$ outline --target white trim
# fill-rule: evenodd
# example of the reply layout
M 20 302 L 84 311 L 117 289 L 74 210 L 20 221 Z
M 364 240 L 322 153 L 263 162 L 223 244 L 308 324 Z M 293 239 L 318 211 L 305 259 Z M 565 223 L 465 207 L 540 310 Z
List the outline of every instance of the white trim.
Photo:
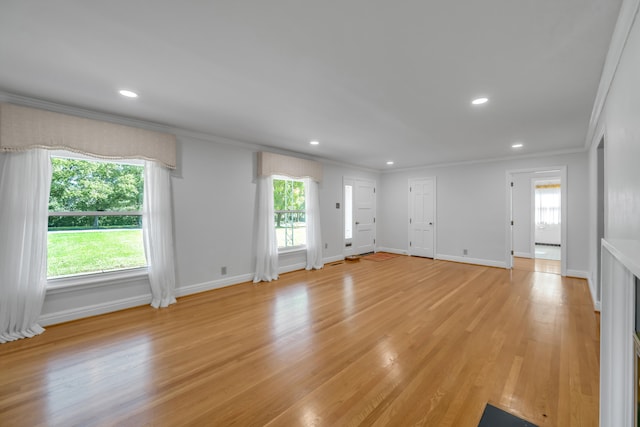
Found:
M 176 289 L 176 296 L 180 297 L 212 290 L 252 281 L 254 275 L 251 273 L 241 275 L 228 277 L 221 279 L 180 287 Z
M 578 270 L 567 270 L 566 272 L 566 276 L 569 277 L 587 279 L 585 280 L 590 281 L 590 274 L 588 271 Z
M 440 260 L 471 264 L 492 267 L 507 268 L 506 263 L 502 261 L 491 260 L 472 258 L 467 257 L 453 256 L 442 254 L 436 254 L 436 259 Z
M 376 172 L 383 174 L 397 173 L 400 172 L 423 171 L 425 169 L 450 167 L 480 164 L 507 161 L 511 161 L 530 158 L 549 157 L 554 156 L 583 153 L 587 150 L 583 147 L 580 148 L 546 151 L 521 155 L 500 157 L 462 161 L 456 162 L 427 164 L 419 166 L 394 169 L 382 169 Z
M 87 289 L 118 284 L 123 284 L 144 278 L 148 280 L 148 270 L 146 266 L 135 268 L 125 269 L 103 272 L 99 272 L 87 274 L 83 274 L 53 278 L 47 280 L 47 287 L 46 291 L 47 295 L 70 292 Z
M 585 148 L 592 146 L 597 129 L 598 124 L 614 79 L 630 33 L 636 19 L 640 5 L 640 0 L 623 0 L 607 53 L 604 64 L 589 123 L 587 135 L 585 142 Z
M 409 255 L 409 252 L 406 250 L 393 248 L 385 247 L 378 247 L 376 251 L 377 252 L 384 252 L 397 254 L 402 255 Z
M 535 257 L 529 252 L 514 252 L 514 257 L 529 258 L 531 259 Z
M 567 212 L 568 208 L 568 179 L 567 164 L 560 166 L 552 166 L 538 167 L 523 169 L 508 170 L 505 172 L 506 204 L 505 239 L 505 268 L 513 268 L 513 257 L 510 252 L 513 248 L 513 226 L 511 225 L 512 215 L 512 188 L 510 184 L 513 180 L 513 175 L 520 173 L 532 173 L 541 171 L 558 170 L 561 182 L 561 276 L 567 276 L 567 233 L 568 225 L 567 220 L 568 216 Z
M 278 269 L 278 273 L 281 274 L 295 271 L 300 270 L 304 270 L 306 267 L 306 262 L 300 262 L 302 263 L 298 263 L 284 266 L 280 266 Z
M 342 261 L 346 258 L 345 257 L 344 255 L 338 255 L 330 257 L 325 257 L 322 261 L 326 264 L 335 262 Z
M 329 164 L 352 168 L 360 171 L 372 173 L 379 173 L 384 169 L 375 169 L 300 152 L 275 147 L 267 145 L 227 138 L 209 133 L 195 131 L 170 125 L 166 125 L 150 121 L 141 120 L 109 113 L 104 113 L 45 100 L 5 92 L 0 90 L 0 102 L 8 102 L 22 106 L 38 108 L 54 112 L 69 114 L 85 118 L 100 120 L 112 123 L 136 127 L 153 131 L 173 133 L 176 137 L 194 139 L 201 141 L 218 143 L 258 151 L 266 150 L 276 154 L 293 155 L 305 159 L 317 160 L 324 164 Z M 180 164 L 180 155 L 178 149 L 178 155 L 176 169 L 171 171 L 181 177 Z
M 432 238 L 432 253 L 434 260 L 437 252 L 437 223 L 438 225 L 437 216 L 437 176 L 433 175 L 431 176 L 408 177 L 407 191 L 408 205 L 408 214 L 407 223 L 408 237 L 407 241 L 411 243 L 412 231 L 412 225 L 410 221 L 411 218 L 413 205 L 413 198 L 411 193 L 412 183 L 421 180 L 431 180 L 433 183 L 433 191 L 432 195 L 433 209 Z M 409 244 L 407 251 L 407 255 L 413 256 L 412 246 Z
M 150 304 L 152 299 L 151 293 L 143 295 L 97 304 L 64 310 L 40 316 L 39 323 L 43 326 L 47 326 L 79 319 L 103 314 L 118 311 L 129 308 Z
M 616 259 L 636 277 L 640 277 L 640 240 L 620 239 L 603 239 L 602 242 L 603 247 L 607 249 Z

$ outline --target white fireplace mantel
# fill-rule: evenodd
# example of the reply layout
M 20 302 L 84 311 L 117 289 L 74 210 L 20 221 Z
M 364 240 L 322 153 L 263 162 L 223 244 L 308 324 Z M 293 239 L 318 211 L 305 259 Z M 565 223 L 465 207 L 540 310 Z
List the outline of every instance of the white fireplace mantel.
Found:
M 600 426 L 605 427 L 634 427 L 637 408 L 635 402 L 635 349 L 633 336 L 635 331 L 635 277 L 640 277 L 640 240 L 603 239 L 601 278 L 602 290 L 600 356 Z

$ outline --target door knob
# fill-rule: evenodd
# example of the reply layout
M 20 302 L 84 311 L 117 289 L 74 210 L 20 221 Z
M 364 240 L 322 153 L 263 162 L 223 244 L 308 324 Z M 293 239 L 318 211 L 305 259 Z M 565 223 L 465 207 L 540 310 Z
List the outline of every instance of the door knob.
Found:
M 359 222 L 357 221 L 354 223 L 357 225 L 359 225 Z
M 433 225 L 432 221 L 431 223 L 430 221 L 429 225 Z

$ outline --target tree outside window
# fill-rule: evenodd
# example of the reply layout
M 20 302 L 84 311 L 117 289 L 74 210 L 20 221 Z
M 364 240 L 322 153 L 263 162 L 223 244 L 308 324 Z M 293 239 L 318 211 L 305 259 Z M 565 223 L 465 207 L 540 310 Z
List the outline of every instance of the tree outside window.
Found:
M 305 189 L 303 181 L 283 177 L 273 178 L 274 208 L 274 220 L 278 245 L 279 249 L 302 247 L 306 245 L 306 224 L 305 201 Z
M 143 165 L 53 157 L 51 189 L 49 204 L 48 261 L 48 278 L 74 274 L 91 273 L 144 266 L 146 262 L 142 240 L 141 215 L 143 196 Z

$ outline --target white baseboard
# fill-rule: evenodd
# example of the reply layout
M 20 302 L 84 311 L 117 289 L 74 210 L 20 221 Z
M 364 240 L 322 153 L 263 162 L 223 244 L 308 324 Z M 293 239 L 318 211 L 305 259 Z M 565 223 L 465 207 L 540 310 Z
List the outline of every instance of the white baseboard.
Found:
M 479 259 L 467 257 L 453 256 L 442 254 L 436 254 L 436 259 L 441 260 L 472 264 L 485 266 L 502 268 L 506 268 L 506 263 L 503 261 L 488 260 L 484 259 Z
M 572 270 L 568 269 L 566 272 L 566 276 L 570 277 L 581 278 L 589 280 L 590 276 L 589 272 L 585 271 L 577 270 Z
M 302 262 L 304 263 L 298 263 L 285 266 L 282 266 L 278 268 L 278 273 L 281 274 L 299 270 L 304 270 L 306 267 L 306 262 Z
M 393 248 L 385 247 L 377 247 L 375 252 L 385 252 L 403 255 L 407 255 L 408 251 L 406 250 Z
M 514 256 L 516 257 L 527 258 L 533 258 L 532 254 L 529 252 L 514 252 Z
M 150 304 L 152 299 L 151 294 L 147 294 L 108 302 L 65 310 L 40 316 L 39 320 L 39 324 L 43 326 L 47 326 L 79 319 L 117 311 L 138 306 Z
M 250 273 L 241 275 L 224 278 L 212 281 L 195 284 L 182 287 L 176 289 L 176 297 L 180 297 L 193 294 L 207 291 L 246 282 L 252 281 L 254 276 L 253 273 Z
M 336 255 L 338 256 L 328 257 L 323 259 L 324 264 L 327 264 L 335 262 L 344 260 L 346 256 L 342 255 Z

